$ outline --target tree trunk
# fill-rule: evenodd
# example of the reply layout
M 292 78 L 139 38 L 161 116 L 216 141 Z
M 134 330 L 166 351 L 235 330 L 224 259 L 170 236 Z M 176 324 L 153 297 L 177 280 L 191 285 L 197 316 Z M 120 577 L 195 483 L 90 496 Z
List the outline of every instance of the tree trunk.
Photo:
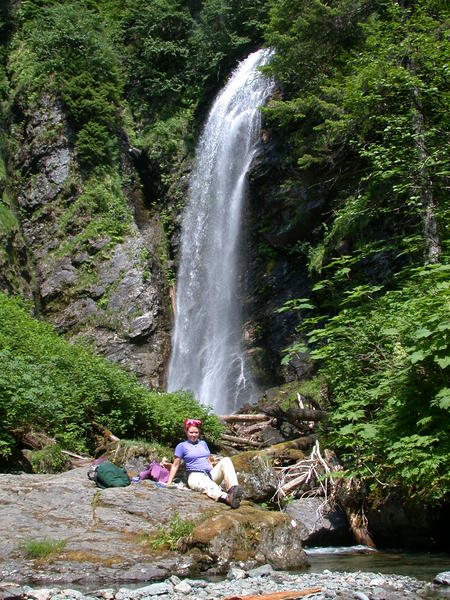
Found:
M 436 210 L 436 202 L 433 192 L 432 182 L 427 169 L 427 162 L 429 158 L 426 147 L 424 119 L 420 95 L 418 88 L 414 86 L 413 93 L 414 115 L 413 120 L 413 124 L 415 132 L 415 141 L 418 152 L 420 164 L 419 169 L 419 187 L 422 209 L 423 232 L 425 243 L 425 264 L 433 264 L 439 262 L 441 254 L 441 249 L 437 221 L 435 216 Z M 410 59 L 410 67 L 415 75 L 416 69 L 415 60 Z
M 412 92 L 413 118 L 413 127 L 415 134 L 414 140 L 419 160 L 419 164 L 417 188 L 420 196 L 422 211 L 422 219 L 423 233 L 425 245 L 425 264 L 433 264 L 439 262 L 441 254 L 441 247 L 436 216 L 436 200 L 433 194 L 433 184 L 427 166 L 429 157 L 426 146 L 426 137 L 425 122 L 422 103 L 418 87 L 414 85 Z M 408 0 L 399 0 L 398 4 L 404 12 L 403 22 L 408 30 L 408 21 L 411 13 L 414 9 L 414 4 L 406 1 Z M 411 53 L 406 62 L 406 67 L 416 78 L 417 74 L 417 64 Z

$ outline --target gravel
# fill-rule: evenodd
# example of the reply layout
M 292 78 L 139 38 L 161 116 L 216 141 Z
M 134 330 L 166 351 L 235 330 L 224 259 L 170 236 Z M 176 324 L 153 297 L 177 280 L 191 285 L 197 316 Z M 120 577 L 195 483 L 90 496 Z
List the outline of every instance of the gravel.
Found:
M 398 575 L 385 575 L 367 572 L 333 572 L 326 570 L 321 573 L 308 573 L 296 574 L 273 570 L 269 564 L 247 571 L 237 566 L 231 568 L 225 580 L 211 582 L 201 579 L 183 579 L 173 576 L 164 581 L 150 584 L 139 588 L 105 588 L 81 592 L 75 589 L 49 588 L 36 589 L 2 581 L 0 585 L 0 600 L 17 599 L 41 600 L 184 600 L 188 598 L 202 600 L 220 600 L 227 598 L 260 594 L 263 599 L 265 594 L 286 591 L 300 591 L 310 588 L 321 588 L 303 597 L 318 600 L 334 599 L 345 600 L 394 600 L 406 598 L 410 600 L 440 598 L 446 586 L 441 586 L 437 583 L 429 583 L 410 577 Z

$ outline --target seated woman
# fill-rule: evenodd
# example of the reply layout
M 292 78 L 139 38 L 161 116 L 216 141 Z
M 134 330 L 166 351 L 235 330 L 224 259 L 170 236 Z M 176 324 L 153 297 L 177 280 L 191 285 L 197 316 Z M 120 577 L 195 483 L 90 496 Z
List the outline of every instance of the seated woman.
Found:
M 214 500 L 226 504 L 232 508 L 238 508 L 242 497 L 242 489 L 238 484 L 237 478 L 232 461 L 227 457 L 221 459 L 217 465 L 213 466 L 210 451 L 205 441 L 199 439 L 201 421 L 194 419 L 185 419 L 185 429 L 187 440 L 178 444 L 175 449 L 175 457 L 171 468 L 167 485 L 171 484 L 178 470 L 181 460 L 185 460 L 187 483 L 190 488 L 204 493 Z M 223 480 L 227 493 L 219 486 Z

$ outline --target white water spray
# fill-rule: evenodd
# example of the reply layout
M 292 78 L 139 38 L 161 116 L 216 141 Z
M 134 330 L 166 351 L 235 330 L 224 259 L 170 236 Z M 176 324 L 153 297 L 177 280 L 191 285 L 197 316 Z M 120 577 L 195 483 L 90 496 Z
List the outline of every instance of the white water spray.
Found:
M 261 121 L 259 108 L 272 92 L 273 83 L 259 74 L 258 67 L 266 63 L 270 56 L 270 50 L 261 50 L 252 54 L 240 64 L 214 102 L 196 151 L 196 165 L 190 181 L 190 194 L 183 218 L 180 265 L 177 278 L 176 315 L 168 380 L 168 391 L 191 390 L 200 403 L 212 406 L 217 415 L 235 410 L 246 401 L 251 400 L 254 389 L 241 346 L 242 315 L 239 297 L 239 284 L 240 272 L 242 217 L 246 188 L 246 174 L 255 155 Z

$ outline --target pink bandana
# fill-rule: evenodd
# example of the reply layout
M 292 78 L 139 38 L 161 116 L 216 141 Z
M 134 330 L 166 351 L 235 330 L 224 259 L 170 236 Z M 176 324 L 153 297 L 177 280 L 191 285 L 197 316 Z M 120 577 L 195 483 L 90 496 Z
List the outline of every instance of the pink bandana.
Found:
M 185 419 L 184 426 L 186 431 L 192 426 L 196 427 L 200 427 L 202 423 L 202 421 L 197 419 Z

